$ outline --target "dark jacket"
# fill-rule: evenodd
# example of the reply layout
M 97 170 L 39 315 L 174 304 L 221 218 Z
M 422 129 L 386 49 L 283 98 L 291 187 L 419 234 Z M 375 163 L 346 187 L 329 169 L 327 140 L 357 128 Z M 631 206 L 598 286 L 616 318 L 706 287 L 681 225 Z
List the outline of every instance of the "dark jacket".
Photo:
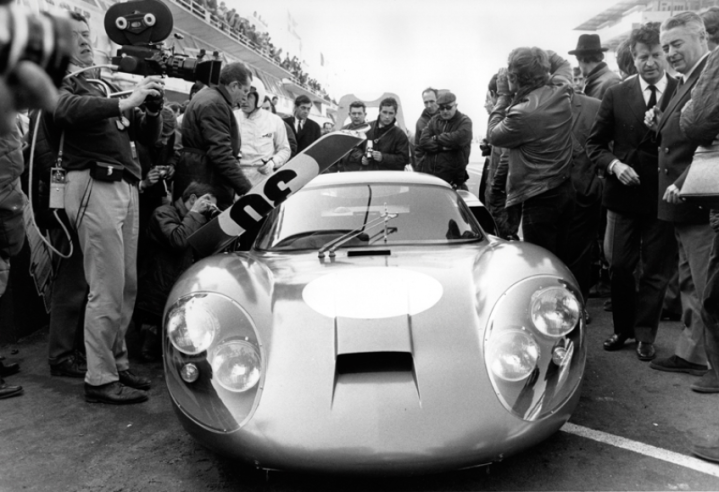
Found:
M 573 150 L 571 129 L 573 120 L 570 99 L 571 89 L 566 78 L 562 77 L 553 85 L 545 85 L 534 90 L 520 100 L 513 103 L 509 95 L 500 96 L 496 105 L 490 116 L 488 127 L 488 140 L 493 145 L 510 149 L 506 207 L 509 207 L 557 187 L 570 177 Z
M 162 315 L 165 303 L 172 287 L 178 278 L 192 263 L 192 253 L 188 243 L 189 236 L 202 227 L 207 221 L 206 217 L 198 213 L 188 211 L 181 198 L 172 204 L 158 207 L 153 213 L 147 230 L 149 251 L 147 256 L 147 260 L 141 267 L 138 286 L 137 308 L 155 315 Z
M 301 131 L 299 133 L 296 131 L 295 116 L 291 116 L 283 119 L 291 128 L 294 135 L 297 141 L 297 154 L 303 151 L 318 139 L 321 137 L 321 129 L 318 123 L 308 118 L 306 119 Z
M 609 88 L 620 83 L 621 81 L 621 77 L 609 69 L 609 68 L 605 62 L 601 62 L 585 79 L 584 91 L 585 95 L 599 99 L 603 99 L 606 92 Z
M 174 177 L 173 198 L 178 199 L 192 181 L 210 184 L 214 188 L 220 210 L 232 204 L 234 194 L 243 195 L 252 187 L 239 166 L 240 136 L 238 123 L 232 111 L 231 97 L 223 86 L 204 88 L 195 95 L 188 105 L 182 121 L 182 152 L 177 164 Z
M 573 117 L 572 130 L 572 143 L 573 147 L 572 154 L 571 180 L 576 193 L 575 198 L 585 204 L 597 203 L 601 199 L 602 187 L 597 174 L 595 166 L 587 154 L 586 143 L 600 106 L 600 100 L 579 93 L 574 93 L 571 100 Z
M 658 219 L 677 223 L 696 224 L 703 224 L 708 223 L 708 210 L 690 202 L 671 204 L 663 200 L 663 196 L 667 188 L 674 183 L 680 189 L 687 170 L 691 163 L 698 144 L 686 137 L 680 126 L 680 118 L 682 109 L 691 98 L 691 91 L 696 84 L 708 58 L 704 58 L 694 70 L 688 80 L 677 88 L 658 124 L 659 150 Z
M 23 210 L 27 199 L 20 189 L 20 177 L 24 169 L 24 164 L 22 152 L 22 141 L 18 129 L 13 127 L 12 131 L 0 137 L 0 258 L 6 259 L 19 253 L 25 238 L 25 231 L 23 221 Z
M 421 167 L 421 162 L 425 153 L 420 147 L 420 140 L 424 129 L 428 124 L 434 115 L 430 113 L 428 109 L 425 107 L 416 124 L 416 128 L 414 138 L 414 143 L 415 171 Z
M 385 170 L 396 170 L 400 171 L 404 170 L 405 165 L 410 162 L 409 151 L 409 140 L 405 133 L 397 126 L 395 121 L 389 125 L 379 129 L 378 120 L 370 123 L 370 130 L 366 133 L 367 141 L 372 141 L 372 151 L 379 151 L 382 155 L 382 161 L 380 162 L 370 159 L 368 165 L 360 167 L 362 171 Z
M 358 171 L 362 170 L 361 160 L 364 154 L 364 145 L 362 144 L 355 147 L 339 161 L 336 164 L 329 168 L 327 172 L 343 172 Z M 359 125 L 354 125 L 352 122 L 342 127 L 342 130 L 357 130 L 366 127 L 366 122 Z
M 292 127 L 283 120 L 285 124 L 288 141 L 291 151 L 290 159 L 297 154 L 298 145 L 295 133 L 292 129 Z
M 603 193 L 602 204 L 608 209 L 619 213 L 632 215 L 645 214 L 656 216 L 657 210 L 658 166 L 658 153 L 655 135 L 644 123 L 644 116 L 647 109 L 642 92 L 638 76 L 633 76 L 612 87 L 606 92 L 587 144 L 587 152 L 600 174 L 606 176 Z M 616 159 L 633 168 L 639 176 L 640 186 L 627 186 L 621 183 L 616 175 L 607 173 L 607 168 Z M 663 98 L 659 102 L 660 109 L 664 110 L 678 82 L 669 76 Z
M 469 117 L 457 110 L 454 116 L 448 120 L 443 119 L 440 114 L 434 115 L 422 132 L 420 140 L 420 148 L 425 154 L 417 170 L 426 173 L 439 177 L 451 184 L 459 186 L 467 180 L 466 167 L 469 161 L 472 137 L 472 122 Z
M 118 99 L 106 97 L 104 91 L 81 75 L 65 79 L 59 91 L 58 103 L 53 115 L 53 121 L 58 133 L 64 132 L 63 159 L 63 167 L 70 170 L 90 169 L 97 161 L 124 166 L 124 177 L 130 181 L 139 181 L 141 177 L 140 163 L 133 157 L 131 141 L 137 140 L 147 145 L 153 145 L 160 136 L 163 118 L 149 116 L 137 108 L 120 113 Z M 130 122 L 130 126 L 122 130 L 117 127 L 122 115 Z M 113 91 L 120 90 L 106 82 Z

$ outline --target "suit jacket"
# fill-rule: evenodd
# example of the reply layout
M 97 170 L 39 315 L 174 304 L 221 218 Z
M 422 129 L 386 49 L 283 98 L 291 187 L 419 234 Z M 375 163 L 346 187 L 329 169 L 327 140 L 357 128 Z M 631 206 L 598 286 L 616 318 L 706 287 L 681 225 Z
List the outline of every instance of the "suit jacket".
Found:
M 584 92 L 587 96 L 596 98 L 601 100 L 609 88 L 620 83 L 621 79 L 617 74 L 610 70 L 606 63 L 602 62 L 588 75 L 585 81 Z
M 576 199 L 586 204 L 594 203 L 601 198 L 601 186 L 595 168 L 586 151 L 586 143 L 601 103 L 598 99 L 590 97 L 580 93 L 574 93 L 571 102 L 573 118 L 572 129 L 572 140 L 573 150 L 571 174 L 571 180 L 576 192 Z
M 297 154 L 303 151 L 318 139 L 321 137 L 321 129 L 319 124 L 308 118 L 306 119 L 301 131 L 297 133 L 296 126 L 296 120 L 294 115 L 283 119 L 292 129 L 292 131 L 296 138 L 297 142 Z
M 658 176 L 658 153 L 655 135 L 644 123 L 644 117 L 647 110 L 638 76 L 633 76 L 610 88 L 605 95 L 587 143 L 587 152 L 601 175 L 606 175 L 602 203 L 607 209 L 624 214 L 650 214 L 655 217 L 657 210 Z M 622 184 L 615 174 L 607 174 L 607 168 L 615 158 L 632 167 L 639 176 L 640 186 L 627 186 Z M 661 99 L 658 103 L 660 109 L 664 110 L 677 86 L 677 80 L 668 76 L 667 86 Z
M 668 104 L 658 124 L 657 134 L 660 140 L 659 152 L 658 195 L 658 218 L 662 220 L 679 223 L 696 224 L 708 223 L 708 210 L 688 202 L 677 204 L 670 204 L 662 199 L 666 189 L 677 181 L 681 182 L 687 169 L 691 163 L 693 156 L 698 144 L 687 138 L 680 127 L 681 110 L 691 98 L 691 90 L 696 84 L 706 64 L 707 58 L 704 58 L 684 84 L 678 87 Z

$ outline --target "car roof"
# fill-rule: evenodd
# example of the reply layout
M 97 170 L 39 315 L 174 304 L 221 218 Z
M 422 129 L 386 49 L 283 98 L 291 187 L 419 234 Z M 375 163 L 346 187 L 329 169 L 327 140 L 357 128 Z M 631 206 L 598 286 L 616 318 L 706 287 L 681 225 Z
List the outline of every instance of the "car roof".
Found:
M 431 175 L 420 172 L 388 171 L 368 171 L 366 172 L 354 172 L 332 173 L 319 175 L 304 187 L 306 189 L 335 185 L 375 183 L 380 184 L 431 185 L 443 187 L 451 189 L 451 187 L 446 181 Z

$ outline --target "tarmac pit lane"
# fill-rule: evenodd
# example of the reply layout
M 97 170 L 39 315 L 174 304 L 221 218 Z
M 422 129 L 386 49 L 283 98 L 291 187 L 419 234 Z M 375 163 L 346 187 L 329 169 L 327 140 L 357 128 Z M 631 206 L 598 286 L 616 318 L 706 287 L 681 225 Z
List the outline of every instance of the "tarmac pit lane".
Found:
M 6 379 L 25 388 L 25 395 L 0 401 L 0 492 L 33 491 L 125 492 L 156 491 L 357 491 L 602 490 L 719 490 L 719 478 L 712 474 L 577 434 L 576 428 L 593 430 L 689 458 L 686 448 L 690 438 L 719 434 L 719 395 L 701 395 L 688 390 L 694 376 L 656 372 L 635 357 L 633 344 L 618 352 L 602 351 L 600 343 L 612 333 L 611 314 L 602 310 L 603 299 L 591 299 L 588 306 L 593 319 L 588 328 L 589 355 L 581 401 L 569 427 L 537 446 L 491 466 L 431 476 L 386 478 L 305 475 L 275 472 L 260 472 L 214 454 L 201 446 L 183 430 L 172 411 L 160 363 L 144 364 L 134 357 L 139 350 L 135 333 L 128 334 L 132 371 L 152 379 L 151 399 L 146 403 L 124 406 L 85 403 L 83 396 L 83 380 L 50 376 L 46 360 L 47 329 L 11 346 L 0 347 L 0 353 L 10 361 L 21 362 L 21 373 Z M 657 343 L 659 358 L 671 355 L 680 323 L 662 322 Z

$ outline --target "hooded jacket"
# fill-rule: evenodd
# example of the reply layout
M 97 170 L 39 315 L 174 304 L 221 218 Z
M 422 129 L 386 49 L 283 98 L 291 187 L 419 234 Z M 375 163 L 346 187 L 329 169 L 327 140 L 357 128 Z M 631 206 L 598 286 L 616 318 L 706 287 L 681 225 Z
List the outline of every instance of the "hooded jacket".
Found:
M 464 183 L 467 179 L 466 167 L 469 161 L 472 137 L 472 123 L 470 118 L 457 110 L 454 116 L 448 120 L 443 119 L 440 114 L 434 115 L 423 131 L 420 140 L 420 149 L 426 154 L 418 167 L 418 171 L 434 175 L 445 180 L 449 183 L 458 186 Z
M 372 150 L 382 152 L 382 161 L 377 161 L 370 159 L 368 165 L 360 167 L 362 171 L 385 170 L 404 170 L 405 165 L 410 162 L 409 151 L 409 141 L 407 136 L 400 128 L 396 126 L 396 120 L 390 125 L 380 128 L 378 120 L 370 123 L 370 129 L 367 133 L 367 142 L 372 141 Z

